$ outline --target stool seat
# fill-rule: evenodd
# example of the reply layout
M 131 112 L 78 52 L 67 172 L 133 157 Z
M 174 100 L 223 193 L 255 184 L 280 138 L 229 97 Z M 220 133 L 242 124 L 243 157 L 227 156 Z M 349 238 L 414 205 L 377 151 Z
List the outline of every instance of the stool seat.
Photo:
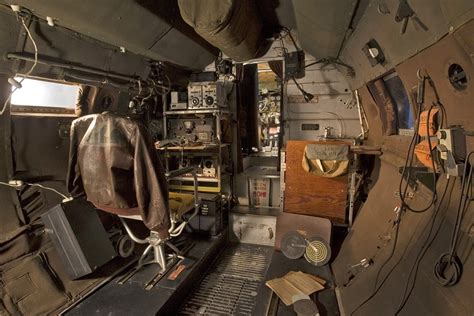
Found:
M 178 220 L 186 213 L 190 211 L 194 210 L 195 204 L 195 199 L 193 194 L 185 193 L 173 192 L 169 192 L 169 213 L 173 219 Z M 139 215 L 120 215 L 120 217 L 141 221 L 142 217 Z

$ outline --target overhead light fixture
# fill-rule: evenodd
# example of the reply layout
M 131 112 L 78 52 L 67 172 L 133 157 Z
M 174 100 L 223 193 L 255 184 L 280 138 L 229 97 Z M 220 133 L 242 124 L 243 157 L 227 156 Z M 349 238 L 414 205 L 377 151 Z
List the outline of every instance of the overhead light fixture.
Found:
M 310 102 L 314 97 L 314 95 L 304 90 L 302 86 L 296 81 L 295 77 L 292 77 L 293 80 L 297 87 L 301 92 L 302 93 L 304 98 L 306 102 Z

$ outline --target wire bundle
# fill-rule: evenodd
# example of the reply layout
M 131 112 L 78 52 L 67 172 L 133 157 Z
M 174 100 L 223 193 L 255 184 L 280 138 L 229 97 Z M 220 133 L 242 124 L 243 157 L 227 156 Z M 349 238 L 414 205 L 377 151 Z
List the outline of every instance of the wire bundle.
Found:
M 377 273 L 373 293 L 361 303 L 351 312 L 351 316 L 358 310 L 372 299 L 378 293 L 397 266 L 401 262 L 402 258 L 395 264 L 385 276 L 380 284 L 378 284 L 379 277 L 384 268 L 393 257 L 396 249 L 399 235 L 401 219 L 404 211 L 407 210 L 416 213 L 423 213 L 428 211 L 435 206 L 428 235 L 422 248 L 422 252 L 418 255 L 414 265 L 412 266 L 405 288 L 402 301 L 397 309 L 397 313 L 402 309 L 409 297 L 413 289 L 416 278 L 416 274 L 408 295 L 406 295 L 410 282 L 413 271 L 418 268 L 420 262 L 434 238 L 430 238 L 436 218 L 443 200 L 444 200 L 448 187 L 449 181 L 448 181 L 441 199 L 438 204 L 438 198 L 436 186 L 437 182 L 436 171 L 436 167 L 434 161 L 434 157 L 429 128 L 429 120 L 432 109 L 437 106 L 441 107 L 443 115 L 443 119 L 441 125 L 447 124 L 446 113 L 443 105 L 440 101 L 436 88 L 433 81 L 429 75 L 421 76 L 419 70 L 417 74 L 419 81 L 416 102 L 417 106 L 415 126 L 414 134 L 410 142 L 404 165 L 401 174 L 400 181 L 398 186 L 401 205 L 396 219 L 394 223 L 395 227 L 394 241 L 389 255 L 382 265 Z M 422 208 L 417 209 L 409 205 L 405 198 L 408 191 L 415 154 L 415 147 L 419 140 L 420 119 L 424 104 L 425 82 L 428 81 L 435 94 L 436 100 L 428 111 L 428 124 L 426 124 L 429 149 L 432 156 L 432 170 L 434 190 L 430 201 L 428 205 Z M 405 185 L 402 184 L 405 178 Z
M 25 79 L 28 76 L 32 73 L 36 66 L 38 62 L 38 50 L 37 45 L 33 37 L 32 36 L 30 31 L 25 22 L 25 20 L 21 13 L 17 13 L 17 17 L 20 19 L 21 23 L 34 47 L 34 57 L 35 59 L 33 64 L 29 70 L 19 82 L 18 85 L 21 89 L 21 84 Z M 5 101 L 1 110 L 0 111 L 0 115 L 3 115 L 11 98 L 13 94 L 18 88 L 16 85 L 15 87 L 11 92 Z
M 470 152 L 467 157 L 462 180 L 461 191 L 461 197 L 458 205 L 456 219 L 451 239 L 449 251 L 441 255 L 435 265 L 434 272 L 436 279 L 442 286 L 449 287 L 458 283 L 462 273 L 462 264 L 456 253 L 456 247 L 458 242 L 461 224 L 470 203 L 471 197 L 470 190 L 471 192 L 473 167 L 469 162 L 471 156 L 474 152 Z M 469 163 L 469 173 L 467 166 Z

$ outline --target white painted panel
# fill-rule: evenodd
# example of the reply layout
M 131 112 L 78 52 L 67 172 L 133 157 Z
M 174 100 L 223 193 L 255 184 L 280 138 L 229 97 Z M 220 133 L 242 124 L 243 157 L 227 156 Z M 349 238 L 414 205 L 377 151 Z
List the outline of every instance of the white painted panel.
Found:
M 248 243 L 253 244 L 270 246 L 274 246 L 275 242 L 276 224 L 276 216 L 267 216 L 230 213 L 230 224 L 231 228 L 230 236 L 230 240 L 234 242 Z

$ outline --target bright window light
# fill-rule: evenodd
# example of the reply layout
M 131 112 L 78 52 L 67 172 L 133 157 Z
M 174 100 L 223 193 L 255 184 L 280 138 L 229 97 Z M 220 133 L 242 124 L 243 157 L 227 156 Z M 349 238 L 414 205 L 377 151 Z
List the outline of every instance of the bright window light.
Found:
M 22 88 L 18 89 L 12 94 L 11 103 L 12 105 L 25 106 L 51 107 L 74 109 L 79 89 L 79 86 L 52 82 L 27 78 L 26 78 L 21 82 Z M 23 77 L 16 77 L 14 80 L 21 81 Z

